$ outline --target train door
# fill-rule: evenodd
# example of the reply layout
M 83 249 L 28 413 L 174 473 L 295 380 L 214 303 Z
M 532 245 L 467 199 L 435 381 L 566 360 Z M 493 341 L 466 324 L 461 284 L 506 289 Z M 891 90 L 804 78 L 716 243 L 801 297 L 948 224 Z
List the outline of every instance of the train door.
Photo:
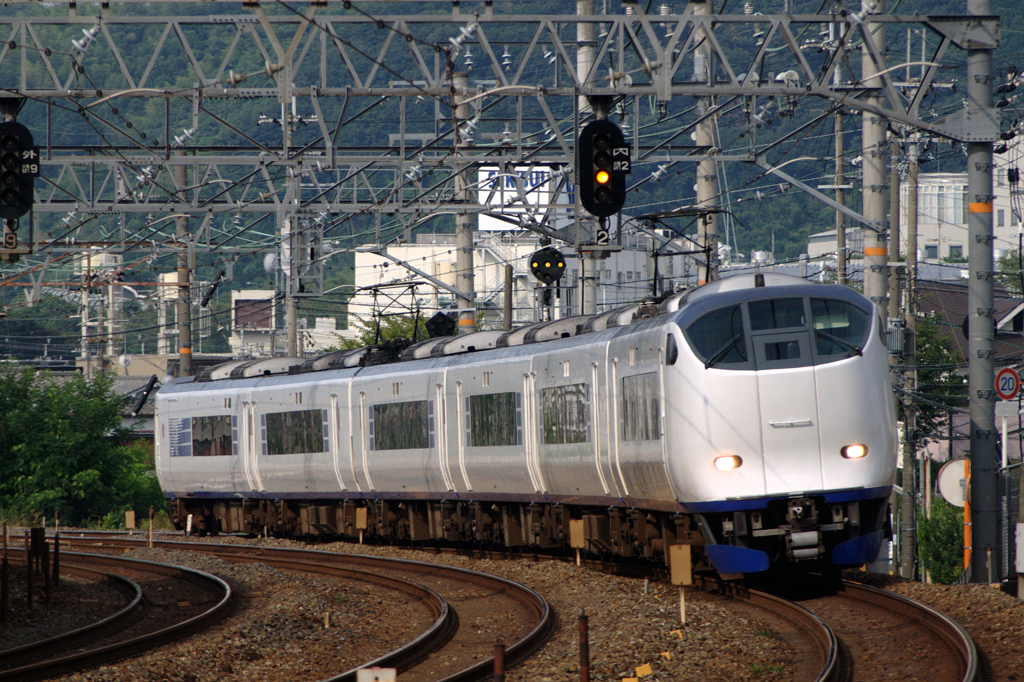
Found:
M 761 409 L 766 494 L 792 491 L 806 491 L 821 490 L 823 482 L 818 434 L 817 396 L 812 361 L 812 337 L 809 331 L 800 330 L 775 333 L 752 333 L 755 364 L 758 374 L 758 396 Z
M 536 384 L 536 374 L 533 372 L 523 373 L 525 414 L 524 449 L 525 465 L 531 481 L 532 490 L 537 493 L 541 493 L 545 491 L 544 483 L 541 475 L 539 457 L 540 457 L 539 444 L 538 398 Z
M 345 449 L 341 441 L 342 434 L 339 401 L 339 395 L 335 393 L 330 393 L 330 409 L 328 415 L 328 423 L 330 438 L 330 451 L 329 455 L 332 463 L 334 473 L 338 487 L 343 491 L 347 490 L 343 473 L 342 453 Z
M 251 490 L 261 492 L 265 490 L 259 474 L 259 451 L 264 440 L 261 433 L 263 426 L 259 423 L 256 411 L 256 400 L 244 400 L 243 405 L 243 439 L 244 446 L 242 455 L 243 467 L 247 482 Z
M 445 381 L 446 371 L 439 374 L 435 383 L 433 400 L 432 405 L 434 423 L 437 464 L 440 470 L 444 486 L 449 491 L 455 492 L 455 482 L 452 475 L 451 452 L 449 445 L 449 439 L 445 389 Z
M 615 483 L 611 465 L 611 452 L 612 444 L 616 438 L 615 424 L 609 413 L 611 401 L 594 399 L 592 403 L 595 443 L 594 441 L 595 466 L 602 489 L 605 495 L 612 494 L 612 487 Z M 594 361 L 591 365 L 591 379 L 595 396 L 608 395 L 607 379 L 602 376 L 601 365 Z M 607 368 L 607 344 L 605 350 L 605 359 Z
M 463 380 L 451 380 L 446 371 L 445 390 L 446 397 L 443 412 L 446 422 L 442 427 L 446 435 L 446 445 L 457 458 L 458 470 L 458 475 L 449 474 L 456 480 L 461 480 L 467 492 L 473 491 L 467 467 L 467 438 L 469 411 Z M 450 415 L 452 423 L 446 423 Z
M 350 381 L 349 410 L 350 455 L 349 463 L 357 490 L 361 491 L 374 489 L 369 472 L 368 454 L 369 446 L 369 438 L 368 429 L 369 419 L 368 412 L 370 408 L 366 391 L 357 391 L 354 387 L 355 381 Z

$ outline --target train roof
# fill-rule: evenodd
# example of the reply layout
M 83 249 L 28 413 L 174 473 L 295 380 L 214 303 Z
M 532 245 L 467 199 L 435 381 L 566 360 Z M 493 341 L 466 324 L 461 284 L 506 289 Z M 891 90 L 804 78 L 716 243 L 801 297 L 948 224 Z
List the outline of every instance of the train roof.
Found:
M 528 345 L 637 325 L 636 330 L 649 326 L 637 323 L 678 312 L 685 308 L 694 308 L 696 312 L 721 302 L 720 298 L 739 299 L 751 294 L 751 289 L 766 289 L 757 296 L 772 296 L 771 290 L 781 287 L 806 288 L 808 292 L 826 287 L 842 298 L 864 298 L 861 294 L 844 286 L 810 283 L 801 278 L 779 273 L 765 272 L 730 276 L 696 288 L 674 293 L 659 302 L 653 301 L 629 305 L 594 315 L 577 316 L 535 323 L 511 330 L 486 330 L 455 336 L 433 338 L 414 343 L 398 340 L 371 347 L 333 351 L 311 358 L 279 357 L 250 360 L 235 360 L 213 367 L 195 378 L 201 382 L 346 369 L 467 354 L 479 351 Z

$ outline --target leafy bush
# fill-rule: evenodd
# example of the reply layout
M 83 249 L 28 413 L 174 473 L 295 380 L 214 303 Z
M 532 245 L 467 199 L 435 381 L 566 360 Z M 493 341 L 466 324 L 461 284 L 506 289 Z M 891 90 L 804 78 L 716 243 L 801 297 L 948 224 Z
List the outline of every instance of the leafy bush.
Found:
M 149 505 L 162 507 L 164 503 L 153 468 L 152 447 L 147 443 L 133 439 L 132 430 L 121 425 L 121 412 L 125 399 L 112 392 L 112 379 L 102 376 L 88 383 L 81 375 L 59 376 L 19 367 L 0 367 L 0 511 L 3 515 L 37 522 L 43 516 L 52 520 L 58 508 L 62 525 L 84 525 L 101 520 L 110 513 L 133 509 L 148 516 Z
M 923 515 L 919 513 L 918 551 L 922 569 L 928 571 L 936 583 L 951 584 L 963 573 L 963 510 L 948 503 L 939 497 L 932 501 L 931 518 L 926 520 Z

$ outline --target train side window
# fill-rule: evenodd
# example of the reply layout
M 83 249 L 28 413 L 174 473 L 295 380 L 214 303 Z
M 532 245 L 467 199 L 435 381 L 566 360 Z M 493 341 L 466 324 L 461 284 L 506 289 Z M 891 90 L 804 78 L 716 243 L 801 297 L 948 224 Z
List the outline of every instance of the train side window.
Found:
M 658 374 L 652 372 L 643 374 L 622 377 L 622 441 L 656 440 L 660 437 L 659 420 L 660 415 Z
M 709 366 L 748 364 L 748 356 L 741 310 L 740 306 L 736 305 L 707 313 L 686 328 L 686 336 L 697 355 Z
M 467 438 L 467 446 L 474 447 L 520 445 L 522 425 L 521 393 L 513 392 L 467 396 L 465 401 L 468 413 Z
M 191 420 L 192 450 L 192 456 L 228 456 L 232 454 L 232 421 L 230 415 L 193 417 Z
M 544 444 L 586 443 L 590 441 L 589 402 L 589 386 L 584 383 L 542 389 L 541 398 Z
M 674 365 L 678 358 L 678 349 L 674 335 L 668 334 L 666 339 L 665 356 L 665 365 Z
M 315 409 L 272 413 L 265 414 L 266 432 L 266 454 L 271 455 L 282 455 L 327 452 L 327 443 L 325 437 L 326 423 L 325 410 Z
M 816 339 L 816 350 L 819 357 L 839 356 L 844 357 L 860 353 L 865 343 L 870 324 L 870 317 L 869 313 L 844 301 L 832 299 L 812 299 L 811 304 L 812 321 Z
M 370 427 L 370 450 L 425 449 L 433 446 L 431 435 L 431 426 L 432 410 L 429 401 L 413 401 L 409 402 L 378 404 L 373 406 Z

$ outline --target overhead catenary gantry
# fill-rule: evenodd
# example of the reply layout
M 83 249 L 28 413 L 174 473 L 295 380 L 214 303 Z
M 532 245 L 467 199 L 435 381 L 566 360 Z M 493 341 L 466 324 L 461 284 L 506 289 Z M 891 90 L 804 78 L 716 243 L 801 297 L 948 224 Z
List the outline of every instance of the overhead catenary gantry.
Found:
M 23 96 L 39 104 L 24 113 L 48 128 L 35 131 L 44 159 L 35 212 L 130 213 L 176 212 L 204 220 L 194 235 L 200 245 L 213 241 L 206 229 L 213 217 L 227 213 L 357 214 L 367 212 L 402 216 L 407 225 L 439 212 L 478 213 L 491 208 L 474 192 L 466 199 L 453 189 L 460 169 L 484 164 L 508 168 L 536 165 L 572 168 L 576 128 L 586 122 L 577 98 L 609 96 L 620 102 L 619 113 L 641 121 L 640 100 L 650 98 L 664 119 L 690 107 L 694 97 L 716 97 L 708 117 L 735 106 L 746 112 L 775 98 L 818 97 L 961 142 L 992 141 L 999 136 L 998 114 L 973 102 L 943 119 L 921 120 L 919 107 L 951 46 L 962 49 L 993 48 L 999 32 L 996 17 L 907 17 L 851 13 L 844 15 L 721 15 L 693 13 L 691 4 L 682 15 L 533 15 L 530 2 L 514 4 L 518 14 L 498 14 L 490 3 L 453 3 L 453 13 L 373 16 L 339 5 L 248 3 L 244 14 L 159 17 L 138 16 L 136 4 L 114 2 L 101 6 L 54 2 L 43 16 L 36 3 L 15 1 L 9 6 L 27 10 L 0 19 L 0 96 Z M 658 125 L 656 116 L 644 127 L 632 125 L 630 135 L 637 185 L 646 182 L 643 169 L 708 159 L 777 165 L 778 140 L 763 145 L 750 133 L 747 150 L 728 151 L 691 143 L 689 133 L 700 121 Z M 884 52 L 873 50 L 867 63 L 881 75 L 868 86 L 845 48 L 863 42 L 869 24 L 920 23 L 936 36 L 934 52 L 917 89 L 900 96 Z M 239 123 L 229 104 L 254 97 L 278 104 L 267 107 L 283 132 L 271 143 L 253 121 Z M 817 53 L 801 49 L 801 31 L 822 23 L 842 23 L 844 42 Z M 462 101 L 472 114 L 453 128 L 453 77 L 471 64 Z M 91 140 L 65 145 L 53 127 L 75 119 Z M 710 78 L 697 81 L 693 62 L 700 36 L 706 36 Z M 378 111 L 393 117 L 386 133 L 361 129 Z M 575 43 L 577 24 L 594 24 L 595 45 Z M 736 43 L 762 32 L 762 45 L 743 51 Z M 187 185 L 175 181 L 172 167 L 189 166 Z M 594 56 L 582 72 L 577 52 L 586 46 Z M 846 82 L 833 83 L 832 72 L 845 60 Z M 139 99 L 146 100 L 146 121 L 137 113 Z M 204 12 L 220 4 L 202 3 Z

